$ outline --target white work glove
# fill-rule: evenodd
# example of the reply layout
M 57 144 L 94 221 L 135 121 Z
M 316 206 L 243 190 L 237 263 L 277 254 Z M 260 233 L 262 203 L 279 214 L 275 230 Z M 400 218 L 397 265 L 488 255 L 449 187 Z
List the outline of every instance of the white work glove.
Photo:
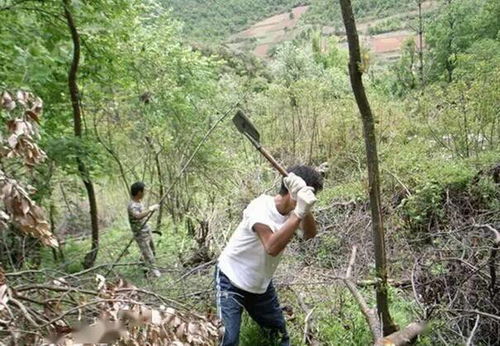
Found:
M 160 206 L 159 204 L 157 204 L 149 206 L 148 211 L 151 212 L 158 210 Z
M 313 206 L 317 200 L 314 194 L 314 188 L 308 186 L 301 188 L 297 195 L 297 203 L 295 209 L 293 211 L 298 218 L 302 219 L 311 212 Z
M 284 184 L 287 189 L 289 192 L 293 200 L 297 200 L 297 195 L 300 190 L 304 187 L 306 187 L 306 184 L 304 180 L 300 177 L 293 173 L 289 173 L 288 176 L 283 179 Z

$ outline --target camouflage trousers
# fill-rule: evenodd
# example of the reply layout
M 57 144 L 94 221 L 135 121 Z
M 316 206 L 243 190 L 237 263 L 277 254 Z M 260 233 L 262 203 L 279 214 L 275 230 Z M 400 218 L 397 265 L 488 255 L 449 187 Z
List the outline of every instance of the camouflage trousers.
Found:
M 155 250 L 153 241 L 152 236 L 150 231 L 145 232 L 143 231 L 134 235 L 136 241 L 141 252 L 142 258 L 146 266 L 150 269 L 155 269 Z

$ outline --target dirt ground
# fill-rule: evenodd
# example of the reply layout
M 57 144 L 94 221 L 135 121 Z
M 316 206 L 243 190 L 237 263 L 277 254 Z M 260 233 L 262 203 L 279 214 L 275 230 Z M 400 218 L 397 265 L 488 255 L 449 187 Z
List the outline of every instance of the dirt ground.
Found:
M 371 36 L 368 41 L 369 42 L 369 46 L 374 54 L 378 55 L 395 52 L 400 50 L 403 43 L 409 38 L 414 38 L 418 47 L 418 41 L 415 34 L 409 31 L 397 31 L 393 32 L 377 35 Z
M 276 45 L 280 43 L 293 38 L 297 33 L 297 25 L 301 17 L 309 8 L 309 6 L 301 6 L 293 9 L 292 11 L 272 16 L 256 23 L 247 29 L 232 36 L 229 40 L 229 45 L 235 49 L 248 49 L 249 43 L 253 48 L 253 54 L 257 57 L 265 59 L 269 57 L 270 50 Z M 368 28 L 380 22 L 386 20 L 391 17 L 385 18 L 366 18 L 358 23 L 358 30 L 365 45 L 370 48 L 376 57 L 382 59 L 393 59 L 398 57 L 402 45 L 409 38 L 414 38 L 417 43 L 416 33 L 408 30 L 402 30 L 375 35 L 367 35 Z M 325 37 L 325 47 L 328 36 L 335 35 L 339 36 L 339 42 L 345 41 L 342 33 L 336 32 L 333 27 L 324 26 L 322 32 Z M 426 1 L 423 5 L 424 11 L 428 11 L 436 5 L 435 1 Z M 416 10 L 413 11 L 397 14 L 392 17 L 398 17 L 417 13 Z

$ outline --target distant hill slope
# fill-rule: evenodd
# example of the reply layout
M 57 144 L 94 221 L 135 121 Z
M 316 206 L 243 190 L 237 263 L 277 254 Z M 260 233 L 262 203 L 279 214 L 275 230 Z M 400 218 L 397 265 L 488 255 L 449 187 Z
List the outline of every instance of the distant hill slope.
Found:
M 244 30 L 230 36 L 226 42 L 231 49 L 243 52 L 251 52 L 257 57 L 266 59 L 271 57 L 276 48 L 283 42 L 295 39 L 311 39 L 307 32 L 320 31 L 322 37 L 322 45 L 325 49 L 331 35 L 337 36 L 339 42 L 345 47 L 344 28 L 340 17 L 340 10 L 337 3 L 329 0 L 330 5 L 329 12 L 326 12 L 326 3 L 321 0 L 314 0 L 310 6 L 299 6 L 289 11 L 271 16 L 255 23 Z M 368 7 L 358 0 L 354 0 L 352 4 L 356 5 L 357 19 L 357 27 L 363 47 L 367 48 L 376 56 L 378 61 L 383 62 L 392 61 L 399 58 L 402 45 L 408 39 L 416 36 L 418 12 L 417 2 L 413 0 L 385 0 L 373 1 L 374 7 Z M 428 17 L 437 6 L 437 1 L 427 0 L 422 3 L 422 13 L 424 18 Z M 325 13 L 321 20 L 316 16 L 321 6 L 325 6 Z M 311 21 L 317 18 L 317 22 Z
M 276 13 L 285 12 L 296 6 L 307 3 L 310 1 L 290 0 L 159 0 L 164 7 L 172 9 L 174 15 L 181 21 L 185 23 L 184 32 L 188 38 L 204 42 L 215 42 L 220 41 L 232 34 L 244 29 L 255 22 L 263 18 L 271 16 Z
M 417 4 L 417 0 L 352 0 L 352 4 L 355 17 L 358 20 L 362 18 L 367 19 L 370 17 L 379 19 L 391 15 L 404 12 L 411 9 L 415 8 Z M 312 0 L 311 3 L 310 9 L 304 17 L 305 21 L 312 24 L 319 24 L 331 26 L 343 26 L 339 2 L 331 0 Z

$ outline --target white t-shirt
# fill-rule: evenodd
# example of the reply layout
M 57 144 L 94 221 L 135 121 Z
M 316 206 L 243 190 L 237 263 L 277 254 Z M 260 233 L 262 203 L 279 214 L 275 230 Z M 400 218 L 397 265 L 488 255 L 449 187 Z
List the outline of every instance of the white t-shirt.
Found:
M 281 258 L 281 253 L 275 257 L 268 255 L 257 233 L 253 230 L 253 226 L 258 223 L 266 225 L 274 232 L 280 229 L 289 216 L 278 213 L 273 196 L 262 195 L 252 201 L 243 212 L 243 219 L 230 239 L 227 245 L 219 257 L 218 262 L 219 268 L 230 280 L 236 287 L 252 293 L 260 294 L 265 293 Z

